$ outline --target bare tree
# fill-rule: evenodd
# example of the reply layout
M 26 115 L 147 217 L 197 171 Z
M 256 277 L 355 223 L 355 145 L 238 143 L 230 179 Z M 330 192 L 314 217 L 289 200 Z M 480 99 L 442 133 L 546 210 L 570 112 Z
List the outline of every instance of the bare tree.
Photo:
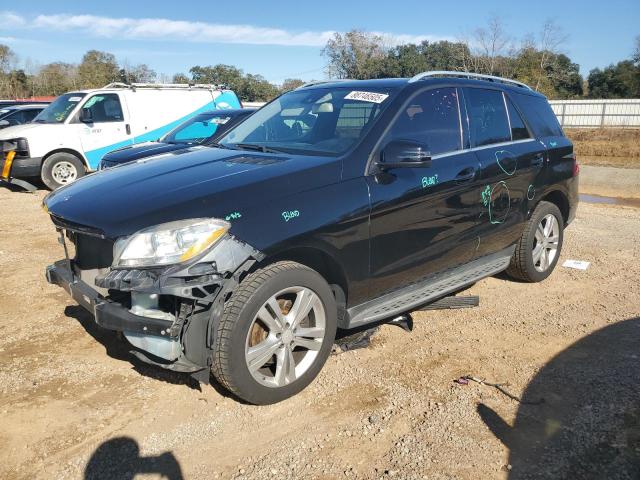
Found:
M 640 65 L 640 35 L 638 35 L 635 39 L 635 49 L 632 58 L 635 63 Z
M 492 74 L 496 73 L 500 57 L 506 56 L 511 40 L 504 27 L 502 20 L 497 15 L 490 18 L 486 27 L 476 29 L 474 33 L 474 37 L 477 53 L 483 73 Z
M 554 20 L 548 19 L 543 25 L 542 29 L 538 37 L 538 42 L 537 49 L 540 53 L 538 73 L 536 81 L 536 90 L 539 89 L 545 77 L 549 76 L 555 69 L 553 68 L 560 52 L 561 45 L 566 42 L 568 36 L 562 32 L 561 28 L 555 24 Z

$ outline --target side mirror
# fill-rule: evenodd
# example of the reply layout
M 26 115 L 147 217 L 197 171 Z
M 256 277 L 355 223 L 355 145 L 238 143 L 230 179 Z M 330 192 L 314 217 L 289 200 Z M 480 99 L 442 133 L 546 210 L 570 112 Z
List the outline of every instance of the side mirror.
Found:
M 7 120 L 0 120 L 0 128 L 3 128 L 8 126 L 11 125 L 9 121 Z
M 427 145 L 408 140 L 391 140 L 384 148 L 381 153 L 381 159 L 377 162 L 377 166 L 382 170 L 398 168 L 430 167 L 432 162 L 430 152 Z
M 82 108 L 80 112 L 79 120 L 83 123 L 93 123 L 93 117 L 92 112 L 90 108 Z

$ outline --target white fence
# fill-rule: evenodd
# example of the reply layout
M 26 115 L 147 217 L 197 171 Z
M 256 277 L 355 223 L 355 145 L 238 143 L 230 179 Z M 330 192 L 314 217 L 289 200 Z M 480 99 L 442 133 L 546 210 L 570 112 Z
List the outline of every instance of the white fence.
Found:
M 566 128 L 598 128 L 602 127 L 613 128 L 640 128 L 640 99 L 614 99 L 610 100 L 553 100 L 549 102 L 561 125 Z

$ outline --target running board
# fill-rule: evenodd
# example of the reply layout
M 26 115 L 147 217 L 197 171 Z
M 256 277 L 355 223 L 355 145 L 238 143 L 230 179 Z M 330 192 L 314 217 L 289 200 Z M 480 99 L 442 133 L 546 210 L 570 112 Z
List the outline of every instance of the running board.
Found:
M 496 274 L 504 270 L 508 267 L 515 245 L 494 254 L 488 255 L 461 266 L 439 273 L 368 302 L 348 309 L 341 323 L 340 328 L 352 328 L 389 318 L 427 304 L 468 286 L 482 279 Z

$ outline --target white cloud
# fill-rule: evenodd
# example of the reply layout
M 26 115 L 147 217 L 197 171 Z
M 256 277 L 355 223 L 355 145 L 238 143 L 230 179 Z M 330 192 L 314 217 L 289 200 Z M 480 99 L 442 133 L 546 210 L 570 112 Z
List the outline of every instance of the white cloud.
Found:
M 12 27 L 19 27 L 25 24 L 25 20 L 20 16 L 12 12 L 6 11 L 2 11 L 0 14 L 0 25 L 2 25 L 3 29 L 9 29 Z
M 107 38 L 174 40 L 211 43 L 228 43 L 262 45 L 304 46 L 323 47 L 335 31 L 295 31 L 242 24 L 231 25 L 191 21 L 184 21 L 159 18 L 118 18 L 90 15 L 69 15 L 63 14 L 39 15 L 32 21 L 11 12 L 0 12 L 0 24 L 11 24 L 18 27 L 31 28 L 38 28 L 70 33 L 79 33 Z M 438 40 L 438 38 L 426 35 L 397 35 L 385 32 L 375 32 L 389 40 L 389 44 L 409 43 L 417 43 L 423 40 Z

